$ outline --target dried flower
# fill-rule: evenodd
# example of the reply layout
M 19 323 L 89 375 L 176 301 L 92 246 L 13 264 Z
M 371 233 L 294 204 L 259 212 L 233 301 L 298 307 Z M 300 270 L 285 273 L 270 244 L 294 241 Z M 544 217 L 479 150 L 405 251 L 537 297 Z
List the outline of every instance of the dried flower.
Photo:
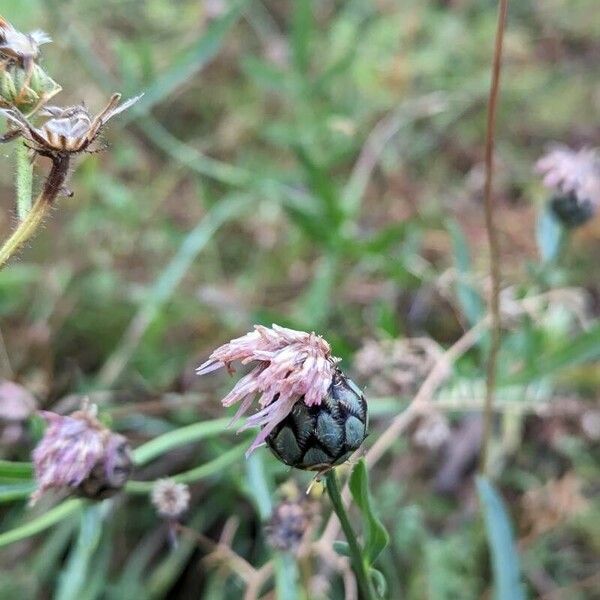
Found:
M 413 435 L 413 441 L 417 446 L 431 450 L 436 450 L 448 442 L 451 433 L 449 425 L 445 416 L 439 413 L 435 412 L 423 418 L 419 424 Z
M 7 61 L 13 61 L 19 63 L 21 67 L 25 68 L 39 56 L 39 46 L 51 42 L 51 38 L 44 32 L 40 30 L 36 30 L 27 34 L 22 33 L 17 30 L 6 20 L 0 16 L 0 59 Z
M 26 35 L 20 32 L 0 16 L 0 108 L 15 108 L 27 114 L 33 112 L 62 89 L 35 61 L 39 55 L 39 46 L 52 40 L 43 32 L 37 30 Z
M 4 380 L 0 379 L 0 445 L 16 443 L 22 435 L 24 423 L 36 409 L 37 405 L 35 397 L 24 387 L 8 380 Z
M 131 98 L 119 106 L 121 95 L 116 92 L 102 111 L 92 118 L 84 104 L 65 108 L 50 106 L 45 107 L 39 114 L 50 118 L 40 127 L 34 127 L 17 108 L 7 109 L 0 111 L 17 129 L 18 134 L 33 145 L 33 150 L 44 155 L 58 155 L 78 153 L 89 149 L 92 143 L 98 138 L 104 125 L 112 118 L 130 107 L 140 99 L 141 95 Z
M 305 501 L 284 501 L 277 505 L 269 522 L 265 529 L 269 543 L 274 549 L 287 551 L 296 552 L 299 548 L 306 536 L 312 523 L 313 517 L 311 505 Z
M 576 227 L 588 221 L 598 209 L 600 205 L 600 157 L 596 149 L 584 148 L 576 152 L 565 146 L 556 146 L 536 163 L 536 170 L 544 175 L 543 180 L 544 185 L 556 193 L 551 201 L 551 208 L 559 220 L 567 227 Z
M 249 453 L 266 441 L 279 458 L 292 466 L 308 469 L 330 466 L 346 459 L 350 452 L 358 448 L 366 436 L 367 412 L 366 403 L 360 391 L 336 366 L 338 360 L 332 357 L 329 344 L 320 336 L 273 325 L 271 328 L 255 325 L 255 330 L 218 348 L 198 370 L 201 375 L 225 367 L 232 373 L 232 363 L 239 360 L 242 364 L 255 363 L 251 371 L 238 382 L 233 389 L 222 401 L 224 406 L 240 403 L 234 422 L 247 412 L 258 395 L 261 410 L 247 419 L 243 429 L 260 425 L 262 430 L 251 445 Z
M 167 518 L 175 519 L 179 517 L 188 509 L 190 497 L 189 487 L 185 484 L 181 483 L 176 483 L 174 479 L 167 478 L 157 480 L 153 486 L 151 493 L 151 499 L 152 503 L 160 515 Z
M 119 491 L 127 481 L 132 466 L 128 442 L 124 437 L 112 432 L 97 420 L 95 406 L 85 406 L 68 417 L 45 411 L 40 411 L 48 425 L 43 437 L 33 452 L 33 459 L 38 487 L 31 497 L 31 504 L 35 503 L 46 490 L 56 488 L 69 488 L 79 495 L 91 498 L 100 499 L 112 496 Z

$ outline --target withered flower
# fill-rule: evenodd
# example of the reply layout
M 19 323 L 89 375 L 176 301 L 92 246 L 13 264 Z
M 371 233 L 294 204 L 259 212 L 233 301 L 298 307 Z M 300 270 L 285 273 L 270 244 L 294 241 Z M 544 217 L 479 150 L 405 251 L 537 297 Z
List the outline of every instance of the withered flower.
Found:
M 289 499 L 278 504 L 275 508 L 272 516 L 268 524 L 265 528 L 268 542 L 274 549 L 293 552 L 297 552 L 305 538 L 313 523 L 314 513 L 313 508 L 309 502 L 305 500 L 295 501 Z
M 186 484 L 178 483 L 175 480 L 168 478 L 157 480 L 153 486 L 151 493 L 151 500 L 158 513 L 165 518 L 176 519 L 182 515 L 188 509 L 190 498 L 189 488 Z
M 543 175 L 543 182 L 546 187 L 552 190 L 554 194 L 550 202 L 552 210 L 558 219 L 567 227 L 576 227 L 582 225 L 594 215 L 600 206 L 600 156 L 596 149 L 585 148 L 575 151 L 565 146 L 556 146 L 536 163 L 536 170 Z
M 132 467 L 129 444 L 124 436 L 112 432 L 97 420 L 95 406 L 85 406 L 68 417 L 45 411 L 40 412 L 48 424 L 43 437 L 32 453 L 38 489 L 31 496 L 31 504 L 35 503 L 44 492 L 50 489 L 69 489 L 75 494 L 93 499 L 104 499 L 117 493 L 126 483 Z
M 44 44 L 51 42 L 51 38 L 45 32 L 38 30 L 25 34 L 15 29 L 7 20 L 0 16 L 0 59 L 7 61 L 13 61 L 19 63 L 21 67 L 25 68 L 39 56 L 39 47 Z
M 289 465 L 305 469 L 320 470 L 342 462 L 359 447 L 366 436 L 367 416 L 366 402 L 360 390 L 336 367 L 339 360 L 331 356 L 330 345 L 320 336 L 273 325 L 271 328 L 255 325 L 255 330 L 222 346 L 213 352 L 207 361 L 198 368 L 198 374 L 203 375 L 225 366 L 232 373 L 232 362 L 253 363 L 253 369 L 240 380 L 222 402 L 225 407 L 240 402 L 240 407 L 234 417 L 234 422 L 248 411 L 257 396 L 261 410 L 248 418 L 242 429 L 258 426 L 263 428 L 250 447 L 248 454 L 265 441 L 278 458 Z
M 110 119 L 129 108 L 140 99 L 141 95 L 131 98 L 119 106 L 121 95 L 115 92 L 103 110 L 93 118 L 84 104 L 65 108 L 50 106 L 44 107 L 39 113 L 49 119 L 40 127 L 33 126 L 17 108 L 7 109 L 0 111 L 16 129 L 19 135 L 32 144 L 32 149 L 43 155 L 68 155 L 88 150 L 93 142 L 98 138 L 102 129 Z
M 36 31 L 26 34 L 20 32 L 0 16 L 0 108 L 16 108 L 27 114 L 34 112 L 62 89 L 35 61 L 40 55 L 39 46 L 52 40 L 43 31 Z

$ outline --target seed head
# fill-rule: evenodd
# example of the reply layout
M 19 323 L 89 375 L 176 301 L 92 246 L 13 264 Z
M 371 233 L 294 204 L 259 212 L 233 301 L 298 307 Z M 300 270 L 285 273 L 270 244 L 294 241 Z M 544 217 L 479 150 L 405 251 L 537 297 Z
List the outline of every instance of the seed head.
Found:
M 90 148 L 91 144 L 97 139 L 106 123 L 112 118 L 130 107 L 140 99 L 141 95 L 131 98 L 119 106 L 121 95 L 116 92 L 102 111 L 92 118 L 84 104 L 63 108 L 52 106 L 44 107 L 40 112 L 41 116 L 49 117 L 41 127 L 34 127 L 17 108 L 7 109 L 0 111 L 16 129 L 17 133 L 32 145 L 32 150 L 45 155 L 65 155 L 82 152 Z
M 168 518 L 175 519 L 179 517 L 188 509 L 190 497 L 189 487 L 185 484 L 181 483 L 177 483 L 171 478 L 161 479 L 156 481 L 151 492 L 151 500 L 158 513 L 162 516 Z
M 330 346 L 323 338 L 315 334 L 293 330 L 274 325 L 270 328 L 256 325 L 253 331 L 216 349 L 205 363 L 198 368 L 197 373 L 202 375 L 224 367 L 232 374 L 232 362 L 239 361 L 243 364 L 254 363 L 253 369 L 237 383 L 233 389 L 222 401 L 224 406 L 230 406 L 239 402 L 240 406 L 233 420 L 235 421 L 248 411 L 258 394 L 261 410 L 249 418 L 242 429 L 258 426 L 263 428 L 252 444 L 248 452 L 252 451 L 266 440 L 269 434 L 291 411 L 294 405 L 300 400 L 308 407 L 319 405 L 328 394 L 338 360 L 331 356 Z
M 67 488 L 80 495 L 93 498 L 102 498 L 112 496 L 126 483 L 131 467 L 131 459 L 129 453 L 129 447 L 125 438 L 112 432 L 96 419 L 96 406 L 85 406 L 68 417 L 45 411 L 40 412 L 48 424 L 43 437 L 32 453 L 38 489 L 31 496 L 31 504 L 35 503 L 43 493 L 49 489 Z

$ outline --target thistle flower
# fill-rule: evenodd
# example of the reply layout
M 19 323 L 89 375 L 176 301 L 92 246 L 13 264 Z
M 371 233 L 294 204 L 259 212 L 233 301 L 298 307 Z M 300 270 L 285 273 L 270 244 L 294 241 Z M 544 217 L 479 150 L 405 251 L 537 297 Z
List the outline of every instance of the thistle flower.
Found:
M 32 144 L 32 149 L 41 155 L 68 155 L 88 150 L 92 143 L 98 138 L 102 129 L 110 119 L 129 108 L 140 99 L 141 95 L 131 98 L 119 106 L 121 95 L 116 92 L 102 111 L 92 118 L 84 104 L 65 108 L 50 106 L 43 108 L 40 114 L 50 118 L 40 127 L 34 127 L 17 108 L 1 110 L 0 114 L 3 114 L 16 129 L 16 133 Z
M 576 152 L 565 146 L 556 146 L 536 163 L 536 170 L 543 175 L 543 182 L 545 186 L 553 191 L 554 195 L 551 201 L 551 209 L 559 220 L 567 227 L 578 227 L 590 219 L 598 209 L 600 205 L 600 157 L 596 149 L 584 148 Z
M 164 517 L 172 519 L 177 519 L 188 509 L 190 497 L 189 487 L 185 484 L 181 483 L 176 483 L 174 479 L 166 478 L 157 480 L 154 485 L 151 492 L 151 501 L 159 514 Z
M 271 328 L 255 325 L 255 330 L 220 347 L 196 371 L 201 375 L 225 367 L 232 374 L 232 362 L 239 361 L 243 364 L 253 363 L 253 369 L 240 380 L 222 401 L 225 406 L 241 403 L 233 421 L 237 420 L 248 411 L 257 396 L 261 410 L 248 418 L 241 430 L 260 425 L 262 429 L 248 450 L 248 454 L 266 441 L 276 456 L 289 465 L 305 469 L 321 469 L 341 462 L 360 446 L 366 436 L 367 408 L 362 392 L 336 367 L 339 360 L 331 356 L 330 346 L 323 338 L 313 333 L 302 332 L 273 325 Z
M 78 495 L 95 499 L 102 499 L 112 496 L 122 488 L 128 479 L 132 464 L 129 446 L 125 437 L 112 432 L 96 419 L 96 406 L 85 406 L 68 417 L 45 411 L 40 411 L 48 425 L 42 439 L 33 451 L 33 460 L 38 488 L 31 496 L 31 504 L 35 503 L 44 492 L 50 489 L 70 489 Z

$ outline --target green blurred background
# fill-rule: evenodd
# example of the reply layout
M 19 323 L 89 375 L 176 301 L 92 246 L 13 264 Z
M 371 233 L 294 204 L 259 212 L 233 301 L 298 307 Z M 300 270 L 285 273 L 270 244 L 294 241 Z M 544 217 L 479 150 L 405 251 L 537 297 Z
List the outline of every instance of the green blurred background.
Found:
M 106 151 L 79 158 L 69 185 L 74 197 L 63 198 L 36 238 L 0 276 L 0 375 L 26 386 L 46 409 L 71 410 L 86 393 L 135 444 L 182 425 L 222 415 L 219 399 L 230 382 L 223 376 L 197 381 L 193 370 L 214 347 L 262 322 L 323 333 L 372 403 L 370 446 L 391 418 L 407 405 L 432 360 L 402 345 L 405 338 L 425 338 L 438 353 L 484 316 L 488 265 L 482 203 L 485 120 L 497 3 L 490 0 L 227 1 L 223 0 L 1 0 L 1 14 L 22 30 L 45 29 L 55 42 L 43 48 L 43 66 L 64 88 L 53 101 L 64 106 L 84 100 L 94 113 L 115 90 L 127 97 L 146 92 L 137 108 L 112 121 L 105 134 Z M 596 0 L 524 0 L 510 3 L 497 139 L 496 218 L 501 233 L 503 282 L 507 302 L 546 293 L 542 309 L 509 322 L 500 355 L 500 401 L 494 441 L 496 476 L 514 522 L 529 597 L 592 599 L 598 588 L 599 517 L 598 406 L 600 343 L 599 218 L 570 236 L 559 257 L 554 256 L 556 230 L 543 218 L 547 196 L 532 168 L 549 143 L 600 146 L 600 14 Z M 448 467 L 449 450 L 466 437 L 481 401 L 487 343 L 485 338 L 457 362 L 440 396 L 442 418 L 451 427 L 442 447 L 419 448 L 418 428 L 402 437 L 370 475 L 378 508 L 393 541 L 380 560 L 392 598 L 489 598 L 491 574 L 471 473 L 478 442 Z M 145 497 L 127 497 L 79 522 L 77 518 L 1 552 L 0 599 L 19 592 L 22 598 L 241 598 L 244 587 L 236 573 L 201 560 L 205 552 L 187 540 L 171 552 L 165 531 Z M 231 546 L 256 568 L 272 557 L 261 526 L 290 478 L 303 491 L 311 477 L 287 470 L 264 451 L 195 486 L 188 524 L 216 540 L 233 515 L 240 521 Z M 262 590 L 279 598 L 344 598 L 344 586 L 335 569 L 307 557 L 298 566 L 289 557 L 281 559 L 275 583 Z M 202 463 L 230 448 L 235 438 L 229 434 L 162 457 L 138 477 L 154 478 Z M 0 231 L 5 237 L 14 224 L 14 143 L 1 148 Z M 3 531 L 27 518 L 23 502 L 1 509 Z M 0 448 L 5 458 L 26 460 L 35 430 L 18 446 Z M 439 484 L 443 467 L 453 470 L 450 485 Z M 327 502 L 318 510 L 326 520 Z

